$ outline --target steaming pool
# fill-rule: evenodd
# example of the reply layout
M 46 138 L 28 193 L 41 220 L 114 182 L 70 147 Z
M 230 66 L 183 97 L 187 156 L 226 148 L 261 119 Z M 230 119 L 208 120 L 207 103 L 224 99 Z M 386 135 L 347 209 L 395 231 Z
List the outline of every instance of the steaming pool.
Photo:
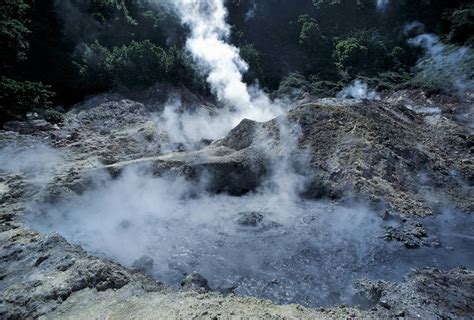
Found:
M 353 204 L 349 207 L 333 202 L 300 200 L 269 193 L 233 197 L 225 195 L 191 194 L 181 184 L 129 175 L 108 184 L 102 188 L 85 193 L 79 200 L 53 206 L 45 205 L 41 212 L 29 215 L 28 222 L 34 229 L 43 232 L 58 232 L 71 242 L 81 246 L 93 255 L 110 258 L 130 268 L 138 258 L 147 256 L 153 259 L 153 267 L 149 272 L 152 276 L 169 285 L 178 287 L 185 274 L 197 272 L 208 279 L 211 289 L 235 294 L 269 299 L 280 304 L 295 303 L 313 307 L 354 303 L 353 281 L 365 277 L 372 279 L 399 280 L 413 268 L 429 266 L 442 268 L 463 266 L 474 267 L 473 234 L 474 220 L 471 215 L 451 213 L 421 220 L 432 240 L 437 239 L 442 243 L 441 247 L 423 247 L 409 251 L 399 242 L 382 240 L 388 226 L 396 226 L 401 222 L 394 220 L 385 220 L 362 205 Z

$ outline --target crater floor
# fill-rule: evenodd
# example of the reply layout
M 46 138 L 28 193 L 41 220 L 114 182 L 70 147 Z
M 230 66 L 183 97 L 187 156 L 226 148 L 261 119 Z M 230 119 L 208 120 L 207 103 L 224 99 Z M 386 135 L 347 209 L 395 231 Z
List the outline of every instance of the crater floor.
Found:
M 198 141 L 193 147 L 170 143 L 145 105 L 114 95 L 96 98 L 70 111 L 61 127 L 24 132 L 0 131 L 1 164 L 0 181 L 0 317 L 5 318 L 115 318 L 144 317 L 239 316 L 295 318 L 468 317 L 474 315 L 473 233 L 472 161 L 469 151 L 472 136 L 446 110 L 433 115 L 414 112 L 398 103 L 326 100 L 302 105 L 290 111 L 286 118 L 259 124 L 246 119 L 223 139 L 215 141 Z M 206 278 L 209 286 L 188 287 L 182 277 L 196 272 Z M 302 126 L 295 137 L 288 137 L 282 123 L 286 119 Z

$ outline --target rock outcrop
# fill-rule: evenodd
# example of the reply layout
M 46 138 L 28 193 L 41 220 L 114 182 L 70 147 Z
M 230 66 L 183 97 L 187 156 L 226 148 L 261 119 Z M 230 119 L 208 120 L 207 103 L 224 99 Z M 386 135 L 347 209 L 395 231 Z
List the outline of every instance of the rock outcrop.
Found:
M 402 105 L 396 105 L 375 101 L 345 101 L 326 99 L 303 105 L 291 110 L 286 117 L 290 124 L 298 124 L 302 130 L 297 139 L 298 146 L 292 155 L 295 159 L 309 154 L 308 172 L 312 176 L 305 195 L 314 198 L 325 197 L 339 199 L 348 199 L 362 197 L 376 204 L 384 205 L 394 212 L 407 216 L 424 216 L 449 204 L 462 211 L 470 212 L 474 211 L 473 192 L 467 185 L 472 183 L 474 168 L 471 139 L 465 127 L 443 116 L 431 118 L 408 109 Z M 258 123 L 245 119 L 224 138 L 199 151 L 175 153 L 160 157 L 159 160 L 197 169 L 205 169 L 210 173 L 212 190 L 236 194 L 255 189 L 271 169 L 270 159 L 280 156 L 281 144 L 289 142 L 281 141 L 280 126 L 281 118 L 265 123 Z

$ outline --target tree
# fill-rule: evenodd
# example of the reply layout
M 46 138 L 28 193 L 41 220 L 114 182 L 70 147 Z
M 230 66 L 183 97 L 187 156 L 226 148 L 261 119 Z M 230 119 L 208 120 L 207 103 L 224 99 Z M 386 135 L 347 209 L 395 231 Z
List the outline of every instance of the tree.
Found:
M 353 33 L 347 37 L 336 39 L 336 43 L 334 53 L 334 60 L 341 71 L 347 73 L 353 77 L 357 75 L 373 75 L 384 70 L 389 64 L 387 60 L 389 57 L 384 41 L 376 31 L 372 30 L 370 31 L 360 31 Z
M 256 48 L 251 44 L 247 44 L 240 47 L 240 54 L 243 60 L 249 65 L 249 69 L 244 76 L 244 81 L 248 83 L 254 82 L 255 80 L 264 81 L 264 73 L 263 68 L 261 64 L 261 58 L 260 54 Z
M 1 74 L 0 81 L 0 122 L 6 121 L 13 118 L 23 116 L 34 107 L 43 108 L 49 106 L 53 93 L 49 91 L 49 87 L 38 82 L 22 81 L 22 75 L 18 73 L 16 69 L 26 60 L 29 47 L 28 37 L 30 31 L 27 25 L 29 21 L 27 15 L 30 6 L 22 0 L 5 0 L 0 9 L 0 45 L 1 51 L 0 56 L 2 63 L 0 67 Z
M 474 46 L 474 4 L 471 3 L 453 11 L 449 16 L 448 14 L 448 19 L 451 24 L 451 28 L 450 32 L 448 36 L 449 41 L 460 44 L 467 42 L 472 46 Z
M 4 0 L 2 5 L 0 7 L 0 47 L 2 60 L 1 69 L 2 73 L 11 72 L 11 70 L 18 62 L 26 59 L 26 54 L 29 46 L 27 37 L 30 32 L 27 26 L 28 21 L 26 16 L 27 12 L 30 7 L 22 0 Z
M 81 59 L 78 63 L 82 80 L 85 85 L 92 86 L 99 91 L 115 88 L 126 87 L 140 87 L 154 84 L 159 81 L 173 83 L 186 83 L 192 86 L 196 84 L 189 80 L 197 77 L 190 66 L 190 62 L 182 51 L 173 47 L 167 50 L 156 45 L 147 40 L 140 42 L 132 41 L 129 45 L 117 46 L 110 49 L 103 46 L 98 42 L 96 42 L 86 48 Z

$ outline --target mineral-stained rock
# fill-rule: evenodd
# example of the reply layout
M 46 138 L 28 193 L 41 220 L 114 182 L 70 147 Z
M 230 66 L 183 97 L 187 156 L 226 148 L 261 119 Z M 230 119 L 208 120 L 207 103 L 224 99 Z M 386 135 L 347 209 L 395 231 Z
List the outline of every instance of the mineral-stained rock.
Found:
M 50 123 L 43 119 L 35 119 L 37 120 L 33 120 L 29 121 L 29 123 L 33 129 L 43 131 L 48 131 L 56 129 L 58 127 L 56 127 Z
M 464 132 L 464 128 L 451 121 L 443 120 L 444 130 L 440 130 L 438 125 L 430 126 L 425 123 L 423 117 L 401 106 L 387 104 L 382 102 L 367 101 L 341 107 L 333 104 L 316 103 L 303 106 L 291 111 L 289 116 L 291 120 L 300 124 L 303 132 L 300 143 L 311 149 L 311 166 L 316 174 L 313 185 L 320 181 L 327 193 L 344 197 L 351 194 L 357 194 L 373 201 L 382 201 L 400 213 L 411 215 L 422 215 L 430 212 L 433 204 L 427 195 L 437 195 L 466 211 L 472 211 L 474 204 L 470 192 L 453 176 L 448 173 L 455 170 L 466 178 L 473 167 L 466 166 L 455 153 L 468 155 L 462 139 L 458 139 L 455 134 Z
M 38 131 L 49 131 L 54 130 L 59 128 L 43 119 L 32 119 L 27 122 L 21 121 L 15 121 L 7 122 L 3 125 L 4 129 L 10 131 L 17 132 L 21 134 L 29 134 L 34 133 Z

